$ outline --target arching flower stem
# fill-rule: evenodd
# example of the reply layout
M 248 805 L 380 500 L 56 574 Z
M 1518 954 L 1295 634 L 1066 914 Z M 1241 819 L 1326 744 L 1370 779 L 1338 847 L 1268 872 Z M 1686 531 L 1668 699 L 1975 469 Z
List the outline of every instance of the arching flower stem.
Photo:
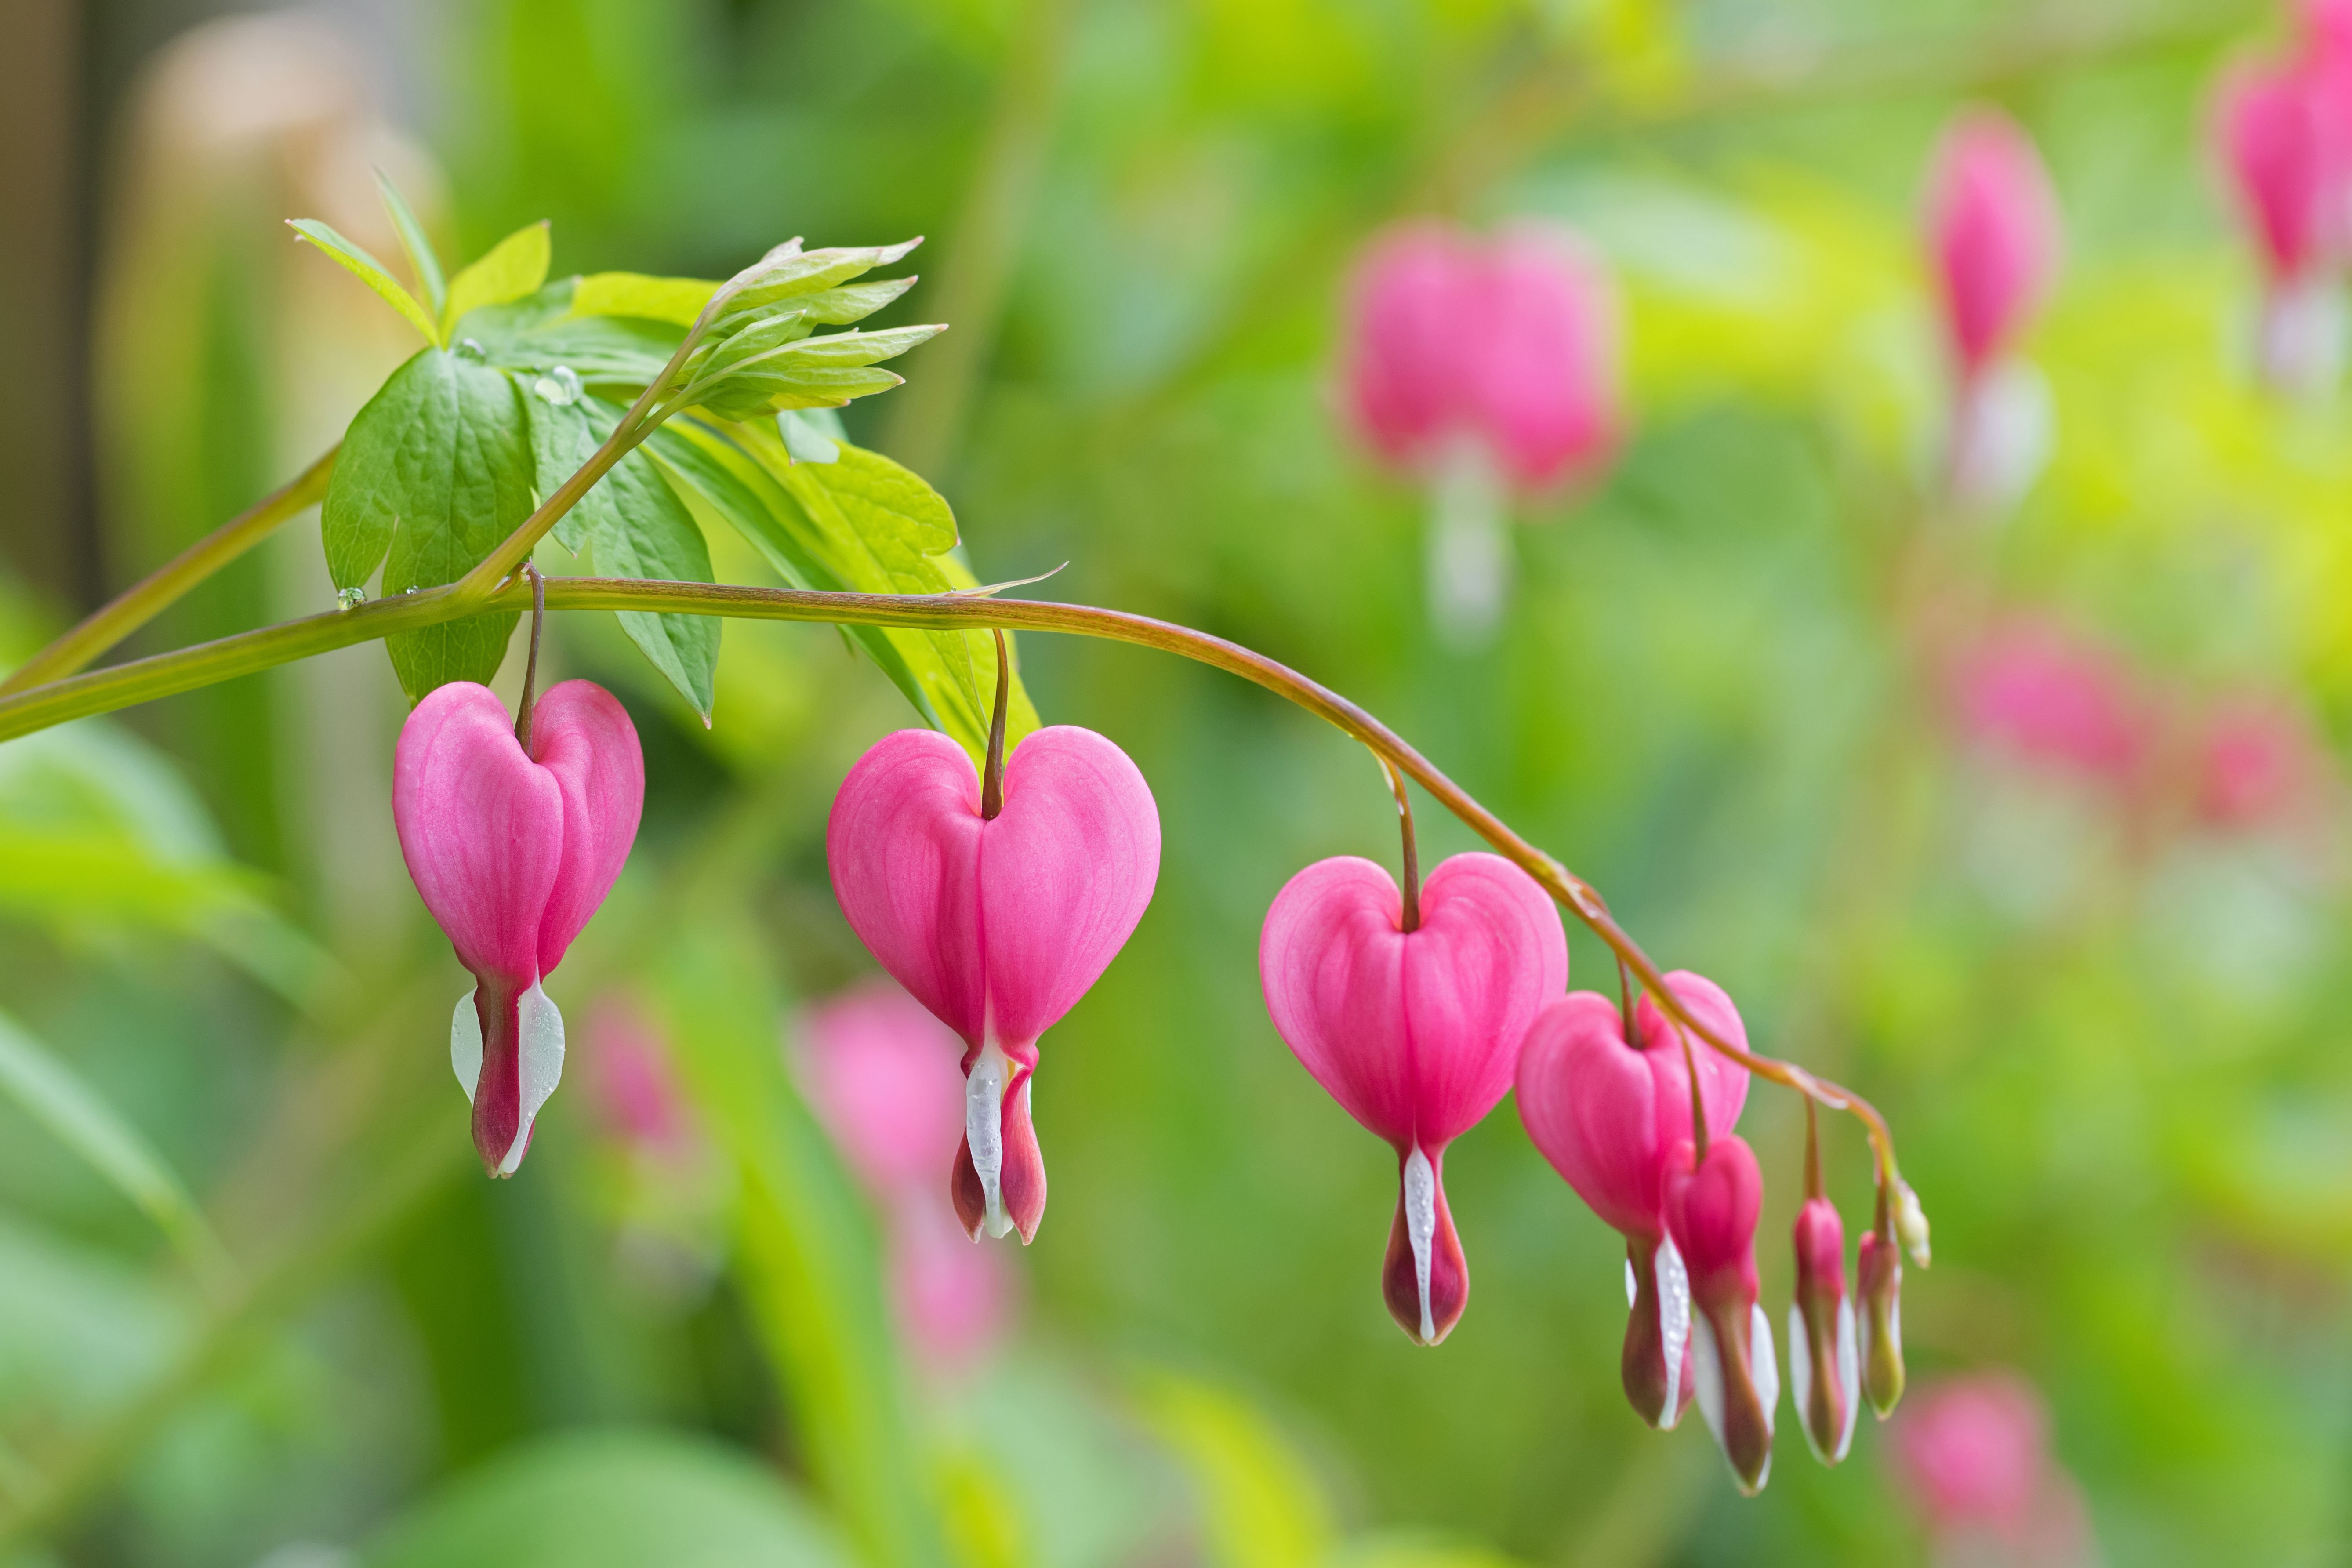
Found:
M 1088 605 L 952 595 L 892 595 L 607 578 L 558 578 L 544 588 L 551 610 L 625 610 L 953 630 L 990 628 L 1087 636 L 1164 650 L 1224 670 L 1282 696 L 1364 744 L 1529 875 L 1610 948 L 1668 1015 L 1716 1052 L 1830 1109 L 1853 1113 L 1865 1127 L 1882 1187 L 1900 1182 L 1890 1130 L 1869 1101 L 1796 1064 L 1747 1051 L 1695 1016 L 1666 984 L 1661 969 L 1614 920 L 1592 886 L 1517 834 L 1370 712 L 1331 689 L 1254 650 L 1204 632 L 1135 614 Z M 436 587 L 314 616 L 36 687 L 0 700 L 0 742 L 89 714 L 107 712 L 382 637 L 478 614 L 526 608 L 524 587 L 510 581 L 477 604 L 461 598 L 461 585 Z

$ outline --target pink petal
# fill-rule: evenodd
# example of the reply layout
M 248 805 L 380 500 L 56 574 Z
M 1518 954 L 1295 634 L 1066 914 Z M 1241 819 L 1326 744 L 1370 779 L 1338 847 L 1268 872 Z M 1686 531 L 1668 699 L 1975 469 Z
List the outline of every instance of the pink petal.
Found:
M 2015 123 L 1996 110 L 1980 108 L 1965 112 L 1948 129 L 1935 154 L 1928 205 L 1929 245 L 1942 286 L 1953 346 L 1964 374 L 1973 377 L 2014 340 L 2053 279 L 2058 260 L 2059 220 L 2055 199 L 2033 143 Z
M 2329 177 L 2327 135 L 2317 78 L 2310 68 L 2250 64 L 2234 68 L 2224 79 L 2218 97 L 2216 126 L 2221 154 L 2259 241 L 2271 276 L 2281 280 L 2298 279 L 2315 259 L 2322 242 Z
M 1465 418 L 1466 344 L 1475 312 L 1478 263 L 1467 238 L 1438 222 L 1400 226 L 1374 242 L 1359 263 L 1350 289 L 1345 384 L 1348 405 L 1364 438 L 1393 464 L 1416 467 L 1425 463 Z
M 1522 488 L 1540 489 L 1587 474 L 1602 464 L 1614 447 L 1620 428 L 1616 306 L 1609 278 L 1597 260 L 1570 235 L 1543 227 L 1523 226 L 1499 236 L 1484 259 L 1469 400 L 1481 428 L 1507 472 Z
M 393 807 L 403 856 L 420 895 L 470 973 L 512 997 L 530 986 L 541 972 L 539 961 L 542 921 L 564 863 L 564 799 L 558 779 L 523 756 L 504 706 L 486 686 L 456 681 L 430 691 L 406 720 L 395 748 Z
M 1565 984 L 1568 954 L 1557 910 L 1531 878 L 1497 856 L 1475 852 L 1449 858 L 1423 885 L 1421 929 L 1402 932 L 1402 897 L 1386 869 L 1366 859 L 1343 856 L 1316 863 L 1296 875 L 1273 901 L 1261 939 L 1261 976 L 1273 1022 L 1307 1070 L 1360 1122 L 1403 1152 L 1416 1145 L 1433 1154 L 1485 1115 L 1508 1089 L 1517 1045 L 1538 1008 Z
M 826 851 L 831 879 L 845 920 L 885 970 L 970 1046 L 982 1040 L 985 1026 L 985 977 L 982 961 L 979 884 L 982 827 L 979 777 L 962 747 L 938 731 L 905 729 L 882 738 L 852 769 L 837 795 L 827 823 Z
M 1139 770 L 1118 746 L 1082 727 L 1056 726 L 1036 731 L 1022 742 L 1006 762 L 1003 810 L 983 830 L 980 880 L 991 1027 L 1015 1059 L 1084 995 L 1123 946 L 1150 901 L 1159 866 L 1160 835 L 1155 803 Z
M 541 927 L 538 948 L 541 974 L 552 973 L 574 939 L 609 893 L 628 858 L 640 821 L 644 795 L 643 758 L 638 736 L 621 702 L 593 682 L 575 679 L 540 694 L 531 712 L 532 759 L 558 783 L 563 804 L 563 856 Z
M 1752 1245 L 1762 1204 L 1762 1178 L 1753 1152 L 1742 1138 L 1732 1135 L 1714 1138 L 1703 1162 L 1689 1143 L 1678 1144 L 1669 1157 L 1665 1205 L 1669 1234 L 1685 1260 L 1695 1300 L 1704 1306 L 1722 1307 L 1735 1302 L 1742 1311 L 1755 1301 L 1759 1289 Z

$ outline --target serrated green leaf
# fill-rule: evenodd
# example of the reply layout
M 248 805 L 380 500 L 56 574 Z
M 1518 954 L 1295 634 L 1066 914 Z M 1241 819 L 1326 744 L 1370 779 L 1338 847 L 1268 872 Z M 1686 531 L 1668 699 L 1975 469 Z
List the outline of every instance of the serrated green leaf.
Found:
M 912 546 L 892 552 L 901 570 L 894 574 L 860 538 L 839 505 L 827 500 L 814 513 L 778 476 L 793 466 L 772 426 L 719 426 L 694 418 L 679 418 L 658 429 L 646 444 L 697 503 L 736 529 L 790 585 L 826 591 L 935 593 L 975 585 L 970 572 L 950 554 L 924 555 Z M 995 672 L 994 640 L 986 633 L 934 633 L 910 627 L 843 626 L 843 635 L 897 685 L 924 723 L 956 738 L 978 762 L 983 759 Z M 954 542 L 952 514 L 934 494 L 926 501 L 901 495 L 895 500 L 919 513 L 902 526 L 933 544 Z M 1007 734 L 1014 742 L 1037 728 L 1038 717 L 1019 678 L 1017 644 Z M 845 479 L 845 489 L 890 494 L 899 488 L 869 465 L 898 466 L 841 443 L 839 460 L 869 459 L 867 477 Z M 874 513 L 852 507 L 879 531 L 891 531 L 887 505 L 876 500 Z
M 683 334 L 673 323 L 650 319 L 583 314 L 575 308 L 582 279 L 563 279 L 547 284 L 527 297 L 503 304 L 479 308 L 467 317 L 467 338 L 479 346 L 486 363 L 536 374 L 566 366 L 587 384 L 640 388 L 660 374 Z
M 585 548 L 605 575 L 668 581 L 708 582 L 712 573 L 707 543 L 690 512 L 649 456 L 638 449 L 624 456 L 555 526 L 558 541 L 576 553 Z M 635 645 L 708 724 L 711 714 L 714 673 L 720 645 L 721 623 L 718 617 L 623 611 L 618 622 Z M 534 395 L 527 402 L 540 492 L 550 494 L 590 458 L 615 427 L 622 409 L 596 398 L 562 403 Z
M 837 406 L 851 398 L 900 384 L 900 377 L 868 367 L 904 353 L 946 330 L 939 325 L 909 326 L 869 333 L 853 331 L 819 337 L 807 336 L 805 320 L 795 310 L 758 322 L 715 347 L 693 371 L 693 400 L 723 419 L 744 421 L 760 413 L 810 406 Z
M 320 221 L 303 219 L 288 221 L 299 240 L 308 241 L 360 279 L 410 321 L 436 347 L 446 340 L 436 321 L 370 253 Z
M 532 511 L 533 460 L 520 393 L 506 372 L 446 351 L 427 348 L 402 366 L 352 422 L 322 510 L 322 529 L 330 573 L 338 588 L 363 588 L 381 564 L 384 595 L 454 582 L 489 552 Z M 509 613 L 471 617 L 388 637 L 385 646 L 411 702 L 448 680 L 488 681 L 498 669 L 518 616 Z
M 5 1015 L 0 1015 L 0 1089 L 144 1213 L 166 1237 L 208 1266 L 219 1254 L 194 1197 L 146 1136 L 72 1069 Z
M 544 219 L 516 231 L 457 274 L 451 283 L 442 315 L 444 342 L 457 321 L 475 310 L 521 300 L 539 290 L 545 282 L 551 258 L 550 226 Z
M 921 242 L 919 238 L 891 246 L 824 248 L 813 251 L 801 251 L 797 239 L 776 247 L 742 276 L 722 310 L 722 320 L 764 312 L 778 302 L 826 291 L 878 266 L 888 265 L 902 258 Z
M 382 199 L 394 226 L 419 284 L 424 290 L 436 316 L 445 308 L 446 287 L 439 260 L 428 237 L 398 190 L 381 168 L 373 171 Z
M 701 279 L 666 278 L 622 272 L 590 274 L 578 279 L 572 309 L 582 316 L 632 317 L 690 327 L 719 287 L 717 283 Z

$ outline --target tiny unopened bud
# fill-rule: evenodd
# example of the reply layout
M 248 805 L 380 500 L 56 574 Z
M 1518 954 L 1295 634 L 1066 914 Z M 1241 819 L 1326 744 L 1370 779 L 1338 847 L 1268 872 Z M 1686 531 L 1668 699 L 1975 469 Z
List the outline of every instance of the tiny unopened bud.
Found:
M 1858 1249 L 1857 1274 L 1862 1310 L 1859 1330 L 1862 1389 L 1880 1420 L 1887 1418 L 1903 1394 L 1906 1378 L 1901 1342 L 1900 1300 L 1902 1260 L 1898 1248 L 1875 1228 L 1863 1237 Z
M 1696 1399 L 1744 1495 L 1755 1495 L 1769 1479 L 1779 1377 L 1770 1324 L 1759 1303 L 1753 1243 L 1762 1196 L 1760 1173 L 1749 1145 L 1735 1134 L 1715 1138 L 1702 1161 L 1689 1142 L 1676 1144 L 1668 1165 L 1665 1199 L 1668 1230 L 1689 1276 L 1693 1307 L 1691 1354 Z
M 1857 1327 L 1853 1304 L 1847 1294 L 1843 1262 L 1843 1224 L 1833 1205 L 1818 1196 L 1801 1205 L 1793 1230 L 1796 1264 L 1795 1298 L 1790 1310 L 1790 1368 L 1793 1397 L 1811 1447 L 1822 1463 L 1835 1465 L 1848 1453 L 1860 1402 Z
M 1911 1260 L 1924 1269 L 1930 1266 L 1931 1258 L 1929 1225 L 1915 1192 L 1908 1184 L 1896 1181 L 1896 1198 L 1894 1219 L 1896 1233 Z

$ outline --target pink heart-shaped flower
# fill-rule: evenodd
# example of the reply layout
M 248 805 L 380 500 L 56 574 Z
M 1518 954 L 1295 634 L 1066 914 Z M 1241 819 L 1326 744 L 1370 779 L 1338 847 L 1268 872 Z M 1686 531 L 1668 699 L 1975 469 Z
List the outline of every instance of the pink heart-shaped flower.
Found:
M 561 1077 L 563 1046 L 562 1016 L 541 986 L 609 891 L 629 853 L 643 807 L 643 759 L 635 728 L 619 702 L 591 682 L 574 679 L 546 691 L 532 709 L 532 754 L 526 756 L 499 699 L 479 683 L 455 682 L 435 689 L 411 712 L 396 746 L 393 807 L 404 857 L 419 894 L 478 984 L 452 1017 L 452 1065 L 472 1101 L 475 1142 L 492 1174 L 511 1175 L 527 1149 L 535 1115 Z
M 1320 860 L 1296 875 L 1273 900 L 1261 937 L 1261 977 L 1273 1023 L 1309 1073 L 1361 1124 L 1393 1145 L 1400 1159 L 1402 1190 L 1383 1277 L 1384 1296 L 1402 1326 L 1422 1343 L 1438 1343 L 1458 1319 L 1467 1298 L 1467 1271 L 1441 1184 L 1445 1145 L 1485 1116 L 1509 1088 L 1518 1047 L 1531 1020 L 1567 983 L 1566 937 L 1552 902 L 1528 875 L 1497 855 L 1473 852 L 1448 858 L 1422 885 L 1418 929 L 1402 931 L 1402 894 L 1384 868 L 1357 857 Z
M 883 967 L 965 1042 L 966 1133 L 951 1189 L 967 1229 L 1033 1237 L 1045 1201 L 1045 1179 L 1027 1105 L 1038 1037 L 1067 1012 L 1108 967 L 1139 920 L 1155 887 L 1160 841 L 1156 805 L 1139 770 L 1113 742 L 1086 729 L 1058 725 L 1033 732 L 1005 760 L 1002 812 L 992 820 L 981 816 L 981 779 L 958 743 L 935 731 L 908 730 L 883 738 L 851 770 L 834 803 L 825 840 L 832 881 L 845 919 Z

